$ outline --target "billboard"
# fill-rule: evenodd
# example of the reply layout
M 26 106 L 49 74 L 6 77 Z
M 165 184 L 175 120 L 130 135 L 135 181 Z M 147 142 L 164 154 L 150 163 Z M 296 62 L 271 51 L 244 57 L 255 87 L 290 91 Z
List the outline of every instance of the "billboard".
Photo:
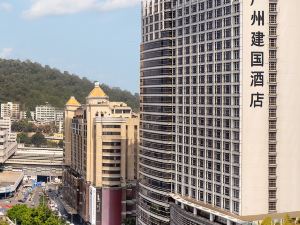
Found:
M 96 188 L 92 186 L 89 186 L 89 221 L 91 224 L 92 225 L 96 225 Z

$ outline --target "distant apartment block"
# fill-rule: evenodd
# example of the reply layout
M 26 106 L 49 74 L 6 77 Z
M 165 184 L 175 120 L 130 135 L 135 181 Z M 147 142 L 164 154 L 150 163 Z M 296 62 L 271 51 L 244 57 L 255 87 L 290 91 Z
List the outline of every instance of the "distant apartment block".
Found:
M 9 135 L 7 130 L 3 129 L 0 129 L 0 164 L 3 164 L 7 160 L 14 154 L 17 149 L 17 142 L 11 142 L 10 139 Z
M 35 111 L 20 111 L 20 120 L 26 119 L 35 120 Z
M 36 112 L 34 111 L 30 111 L 30 116 L 33 121 L 37 120 L 36 119 Z M 27 116 L 28 118 L 28 115 Z
M 26 111 L 20 111 L 20 115 L 19 119 L 21 120 L 26 119 L 28 118 L 27 113 Z
M 63 174 L 64 194 L 64 199 L 66 207 L 70 213 L 79 214 L 85 222 L 94 225 L 120 225 L 124 219 L 130 217 L 135 218 L 136 208 L 135 196 L 137 175 L 137 152 L 139 137 L 139 119 L 125 103 L 117 102 L 110 102 L 108 97 L 96 82 L 94 89 L 90 93 L 86 99 L 86 104 L 82 105 L 72 96 L 67 103 L 65 109 L 65 163 L 67 166 Z
M 64 112 L 65 111 L 56 109 L 55 112 L 55 121 L 63 121 L 64 119 Z
M 54 107 L 48 104 L 44 105 L 36 106 L 35 110 L 35 114 L 34 116 L 36 121 L 43 123 L 46 123 L 58 121 L 62 121 L 63 119 L 64 111 L 62 110 L 57 109 Z
M 17 148 L 17 144 L 16 140 L 17 136 L 16 133 L 12 133 L 11 130 L 11 119 L 8 117 L 4 117 L 6 118 L 0 118 L 0 164 L 4 163 L 5 161 L 9 159 L 10 156 L 14 154 Z
M 17 120 L 20 119 L 20 105 L 18 103 L 8 102 L 6 103 L 1 103 L 1 117 L 9 117 L 13 120 Z
M 5 130 L 8 132 L 6 132 L 8 136 L 8 140 L 12 142 L 15 142 L 17 138 L 17 133 L 12 132 L 11 129 L 12 121 L 10 117 L 2 117 L 4 118 L 0 118 L 0 128 L 1 130 Z

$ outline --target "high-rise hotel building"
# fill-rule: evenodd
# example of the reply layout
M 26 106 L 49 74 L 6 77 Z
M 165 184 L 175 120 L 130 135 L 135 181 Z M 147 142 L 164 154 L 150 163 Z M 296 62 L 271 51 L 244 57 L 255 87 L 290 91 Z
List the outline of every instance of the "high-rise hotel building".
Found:
M 300 217 L 300 88 L 299 64 L 300 40 L 299 9 L 300 1 L 296 0 L 143 0 L 142 8 L 141 80 L 141 111 L 140 172 L 138 218 L 138 225 L 158 225 L 241 224 L 260 220 L 268 215 L 275 219 L 280 219 L 287 213 L 294 217 Z

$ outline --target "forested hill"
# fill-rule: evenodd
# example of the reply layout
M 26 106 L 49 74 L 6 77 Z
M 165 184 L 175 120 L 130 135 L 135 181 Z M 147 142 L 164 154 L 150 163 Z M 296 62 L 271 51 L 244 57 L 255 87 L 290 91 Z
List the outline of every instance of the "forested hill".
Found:
M 81 103 L 85 103 L 85 98 L 95 85 L 92 82 L 85 78 L 81 78 L 75 75 L 72 75 L 67 72 L 62 73 L 59 70 L 28 61 L 23 62 L 18 60 L 8 60 L 0 59 L 0 102 L 14 101 L 20 103 L 23 110 L 32 110 L 37 105 L 47 102 L 56 107 L 62 108 L 70 96 L 75 96 Z M 105 84 L 101 84 L 102 88 L 110 98 L 110 101 L 121 101 L 125 102 L 132 107 L 134 111 L 139 111 L 139 98 L 138 94 L 133 95 L 131 92 L 119 89 L 120 88 L 112 88 Z

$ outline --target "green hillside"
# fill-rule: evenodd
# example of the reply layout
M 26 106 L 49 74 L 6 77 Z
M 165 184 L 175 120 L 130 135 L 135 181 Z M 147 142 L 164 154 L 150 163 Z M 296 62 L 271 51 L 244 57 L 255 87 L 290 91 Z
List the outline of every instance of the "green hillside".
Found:
M 62 108 L 70 96 L 74 95 L 81 103 L 85 103 L 85 98 L 94 86 L 92 82 L 85 78 L 81 78 L 75 75 L 72 75 L 67 72 L 62 73 L 59 70 L 28 61 L 23 62 L 18 60 L 8 60 L 0 59 L 0 102 L 14 101 L 20 103 L 23 110 L 34 109 L 35 106 L 47 102 L 57 107 Z M 117 88 L 112 88 L 105 84 L 101 84 L 102 88 L 110 98 L 110 101 L 124 101 L 136 111 L 139 111 L 139 98 L 138 94 L 133 95 L 131 92 Z

